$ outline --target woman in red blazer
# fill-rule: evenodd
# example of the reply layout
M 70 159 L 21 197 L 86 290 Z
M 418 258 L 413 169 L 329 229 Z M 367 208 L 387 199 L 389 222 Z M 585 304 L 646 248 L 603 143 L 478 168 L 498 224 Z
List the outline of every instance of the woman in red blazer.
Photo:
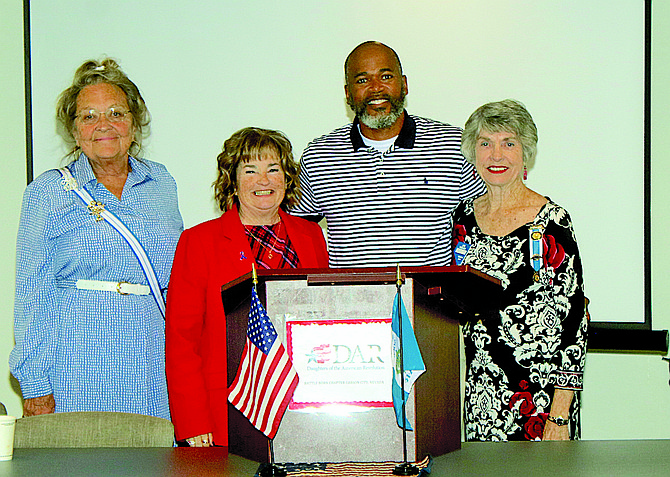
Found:
M 328 256 L 321 228 L 315 223 L 288 215 L 284 211 L 298 201 L 298 168 L 293 160 L 291 144 L 281 132 L 246 127 L 236 133 L 224 143 L 223 151 L 218 157 L 218 177 L 215 183 L 215 197 L 224 215 L 184 231 L 177 246 L 168 293 L 166 323 L 166 367 L 171 414 L 177 441 L 185 440 L 190 446 L 228 445 L 227 420 L 226 322 L 221 297 L 221 285 L 251 271 L 253 262 L 259 268 L 320 268 L 328 266 Z

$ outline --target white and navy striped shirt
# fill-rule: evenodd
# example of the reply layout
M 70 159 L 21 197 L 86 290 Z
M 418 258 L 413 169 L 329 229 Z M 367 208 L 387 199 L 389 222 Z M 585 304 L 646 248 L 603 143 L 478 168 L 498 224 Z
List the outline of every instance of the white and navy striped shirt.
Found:
M 481 195 L 485 190 L 483 182 L 460 153 L 461 133 L 460 128 L 405 113 L 403 127 L 393 146 L 384 155 L 364 144 L 358 129 L 358 120 L 310 142 L 302 155 L 300 176 L 302 195 L 300 202 L 292 211 L 295 216 L 327 217 L 330 266 L 337 268 L 360 267 L 411 266 L 442 266 L 451 264 L 451 213 L 460 200 Z

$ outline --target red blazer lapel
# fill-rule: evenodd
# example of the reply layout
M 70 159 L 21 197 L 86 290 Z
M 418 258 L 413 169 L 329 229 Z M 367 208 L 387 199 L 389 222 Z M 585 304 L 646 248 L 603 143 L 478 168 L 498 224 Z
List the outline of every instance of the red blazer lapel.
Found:
M 317 256 L 315 252 L 316 246 L 311 236 L 304 231 L 309 230 L 297 222 L 296 218 L 280 210 L 279 213 L 286 227 L 287 233 L 296 252 L 300 262 L 300 267 L 305 268 L 314 268 L 318 266 Z
M 237 207 L 234 207 L 222 215 L 220 223 L 221 227 L 221 234 L 222 248 L 230 259 L 226 261 L 236 269 L 229 275 L 234 275 L 232 279 L 251 271 L 254 260 L 248 240 L 238 214 Z

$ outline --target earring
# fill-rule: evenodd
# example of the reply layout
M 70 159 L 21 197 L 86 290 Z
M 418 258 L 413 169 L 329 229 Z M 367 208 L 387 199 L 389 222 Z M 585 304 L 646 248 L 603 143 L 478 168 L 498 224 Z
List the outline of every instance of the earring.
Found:
M 527 180 L 528 176 L 528 173 L 527 168 L 524 164 L 524 170 L 523 179 L 526 180 Z

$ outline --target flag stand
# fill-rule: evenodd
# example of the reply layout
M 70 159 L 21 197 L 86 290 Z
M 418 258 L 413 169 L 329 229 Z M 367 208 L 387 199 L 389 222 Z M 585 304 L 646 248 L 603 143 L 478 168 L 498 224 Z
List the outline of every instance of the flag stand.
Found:
M 404 359 L 403 350 L 404 345 L 403 336 L 403 326 L 402 313 L 400 301 L 402 281 L 399 263 L 396 272 L 396 284 L 398 300 L 397 312 L 399 317 L 399 335 L 400 343 L 399 350 L 400 356 L 401 378 L 402 411 L 403 449 L 403 463 L 396 465 L 392 473 L 396 475 L 406 476 L 419 474 L 419 468 L 408 462 L 407 455 L 407 440 L 406 417 L 405 379 Z
M 287 473 L 285 469 L 279 465 L 275 464 L 274 458 L 273 439 L 269 439 L 269 445 L 270 463 L 266 465 L 260 470 L 259 475 L 261 477 L 286 477 Z

